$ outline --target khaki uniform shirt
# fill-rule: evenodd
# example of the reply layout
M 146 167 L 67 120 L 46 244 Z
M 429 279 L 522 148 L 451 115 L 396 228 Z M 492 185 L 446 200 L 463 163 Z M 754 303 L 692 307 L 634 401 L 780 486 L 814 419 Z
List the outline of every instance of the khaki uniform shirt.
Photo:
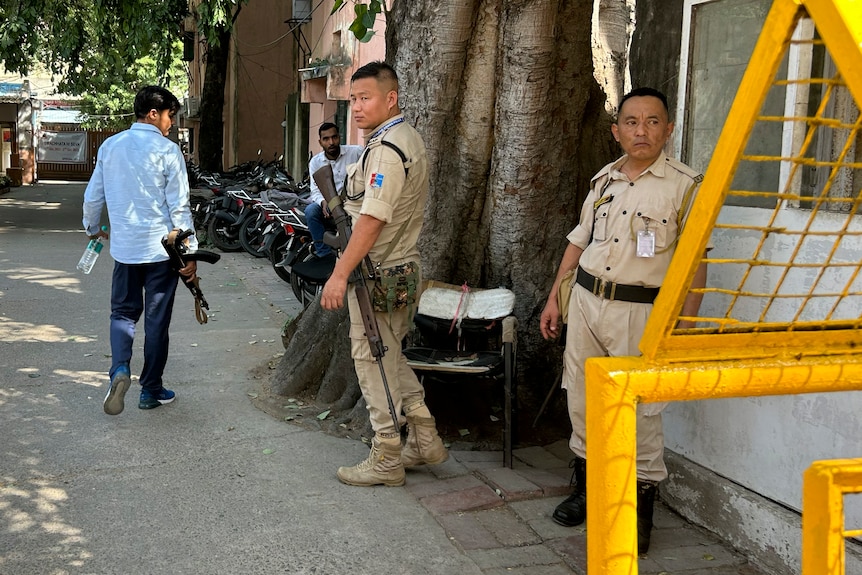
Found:
M 684 164 L 663 154 L 633 182 L 619 169 L 626 160 L 624 156 L 600 170 L 591 182 L 591 188 L 581 212 L 579 224 L 566 237 L 573 244 L 583 249 L 578 266 L 598 278 L 617 283 L 650 287 L 660 287 L 675 250 L 680 229 L 679 222 L 683 222 L 693 202 L 702 176 Z M 637 257 L 637 238 L 639 230 L 651 230 L 655 235 L 655 257 Z M 601 199 L 603 203 L 594 209 L 595 204 Z
M 369 254 L 373 263 L 384 268 L 411 261 L 419 262 L 417 243 L 421 228 L 429 184 L 426 150 L 420 134 L 399 115 L 390 119 L 373 131 L 360 161 L 348 167 L 345 208 L 355 222 L 361 214 L 368 215 L 386 223 Z M 405 162 L 394 149 L 380 142 L 384 140 L 398 147 L 405 156 Z M 385 261 L 381 261 L 394 239 L 396 241 Z M 392 125 L 398 118 L 403 121 Z

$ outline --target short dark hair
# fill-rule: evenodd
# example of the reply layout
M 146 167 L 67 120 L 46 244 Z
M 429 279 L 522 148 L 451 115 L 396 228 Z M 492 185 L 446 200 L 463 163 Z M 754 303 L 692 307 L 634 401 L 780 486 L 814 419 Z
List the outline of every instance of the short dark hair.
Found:
M 159 86 L 145 86 L 138 91 L 134 101 L 134 111 L 136 118 L 141 119 L 146 117 L 149 111 L 154 109 L 160 112 L 164 110 L 168 110 L 174 114 L 180 110 L 180 104 L 177 98 L 168 90 Z
M 323 132 L 334 128 L 336 130 L 336 134 L 340 133 L 339 132 L 337 125 L 333 123 L 329 122 L 325 122 L 320 125 L 318 132 L 318 135 L 321 136 Z
M 664 93 L 656 89 L 648 87 L 640 87 L 632 90 L 623 96 L 618 107 L 618 113 L 622 110 L 624 102 L 633 97 L 640 97 L 649 96 L 654 97 L 660 100 L 670 119 L 670 115 L 667 98 Z
M 398 86 L 398 79 L 397 74 L 393 68 L 388 64 L 382 61 L 375 61 L 364 65 L 355 71 L 351 78 L 351 82 L 361 79 L 368 78 L 374 78 L 379 81 L 384 80 L 389 80 L 394 82 L 396 87 Z

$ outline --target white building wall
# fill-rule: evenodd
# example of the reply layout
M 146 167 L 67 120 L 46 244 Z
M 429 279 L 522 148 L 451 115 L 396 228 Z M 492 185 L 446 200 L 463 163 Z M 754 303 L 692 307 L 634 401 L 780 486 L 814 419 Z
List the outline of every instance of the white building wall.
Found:
M 842 392 L 831 394 L 813 394 L 672 403 L 665 412 L 665 437 L 666 447 L 762 496 L 801 512 L 802 473 L 814 460 L 862 457 L 862 392 Z M 751 247 L 741 248 L 754 239 L 741 236 L 737 230 L 718 230 L 713 233 L 714 248 L 709 257 L 722 258 L 752 252 Z M 746 223 L 763 220 L 767 211 L 757 208 L 725 206 L 720 213 L 719 222 Z M 786 208 L 781 213 L 783 221 L 775 225 L 802 230 L 811 214 L 809 210 Z M 854 495 L 846 498 L 848 528 L 862 528 L 862 503 Z M 784 262 L 793 246 L 774 240 L 764 251 L 764 259 Z M 835 256 L 843 261 L 862 257 L 862 242 L 857 238 L 855 242 L 845 242 Z M 815 244 L 803 251 L 804 259 L 824 262 L 832 242 L 825 241 L 819 246 Z M 734 278 L 718 276 L 719 271 L 714 268 L 708 277 L 707 286 L 735 287 Z M 818 219 L 824 226 L 836 229 L 847 219 L 845 214 L 821 214 Z M 781 268 L 764 268 L 757 281 L 766 286 L 774 285 Z M 707 296 L 702 307 L 703 315 L 721 314 L 724 310 Z M 862 313 L 862 306 L 858 301 L 843 309 L 842 315 L 857 317 Z M 788 278 L 788 291 L 803 292 L 802 277 Z M 747 310 L 750 315 L 759 314 L 759 308 Z M 862 221 L 857 217 L 854 225 L 862 225 Z M 840 289 L 838 284 L 824 288 Z

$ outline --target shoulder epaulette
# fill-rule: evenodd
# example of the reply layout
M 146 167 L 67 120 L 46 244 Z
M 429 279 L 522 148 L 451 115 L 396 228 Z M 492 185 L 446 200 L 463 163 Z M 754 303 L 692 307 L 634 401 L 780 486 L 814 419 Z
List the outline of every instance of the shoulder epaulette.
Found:
M 399 147 L 393 143 L 384 139 L 385 133 L 381 136 L 373 139 L 369 141 L 364 152 L 363 152 L 361 161 L 363 172 L 364 172 L 368 154 L 368 151 L 375 147 L 382 145 L 394 150 L 398 155 L 401 158 L 405 173 L 405 177 L 408 175 L 410 166 L 412 165 L 412 161 L 410 161 Z
M 700 183 L 703 179 L 703 174 L 691 168 L 682 162 L 670 157 L 666 157 L 666 164 L 670 167 L 690 178 L 696 183 Z
M 613 166 L 613 162 L 606 165 L 595 174 L 590 181 L 590 187 L 592 188 L 597 180 L 610 173 L 611 167 Z

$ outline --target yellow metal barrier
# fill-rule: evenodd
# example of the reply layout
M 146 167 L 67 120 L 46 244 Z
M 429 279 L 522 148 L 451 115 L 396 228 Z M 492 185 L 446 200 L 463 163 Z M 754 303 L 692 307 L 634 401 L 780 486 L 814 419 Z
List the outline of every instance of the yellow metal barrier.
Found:
M 844 531 L 844 494 L 862 492 L 862 458 L 842 460 L 817 461 L 803 475 L 803 540 L 802 559 L 803 573 L 821 575 L 845 575 L 845 538 L 862 535 L 862 530 Z
M 635 416 L 637 403 L 842 391 L 862 389 L 862 355 L 833 356 L 828 362 L 821 358 L 789 359 L 782 364 L 772 361 L 753 362 L 748 360 L 699 363 L 696 369 L 686 365 L 671 367 L 650 365 L 644 358 L 597 358 L 586 361 L 586 375 L 588 383 L 586 414 L 589 449 L 587 472 L 587 544 L 588 574 L 637 574 L 636 499 L 636 465 Z M 813 571 L 805 575 L 823 575 L 822 571 Z
M 862 64 L 862 0 L 774 0 L 721 135 L 640 344 L 641 358 L 593 358 L 586 362 L 588 462 L 587 558 L 589 575 L 637 575 L 636 496 L 636 406 L 640 403 L 857 390 L 862 389 L 862 266 L 858 249 L 846 249 L 862 243 L 862 189 L 862 151 L 855 147 L 862 138 Z M 836 514 L 834 489 L 846 487 L 836 472 L 825 480 L 821 471 L 813 481 L 821 483 L 816 496 L 830 502 L 813 531 L 829 533 L 829 542 L 811 543 L 810 551 L 820 563 L 806 563 L 805 575 L 843 574 L 843 548 L 833 542 Z M 696 329 L 675 329 L 695 271 L 704 260 L 725 285 L 701 288 L 710 316 L 685 317 L 698 323 Z M 760 165 L 771 163 L 787 175 L 775 189 L 733 189 L 735 175 L 741 164 Z M 746 152 L 754 128 L 779 122 L 793 148 L 772 154 Z M 744 235 L 752 251 L 720 258 L 703 256 L 713 230 L 724 228 Z M 719 213 L 728 196 L 765 199 L 774 209 L 759 209 L 750 222 L 719 222 Z M 783 115 L 763 112 L 768 93 L 794 93 L 796 108 L 786 108 Z M 791 48 L 802 62 L 826 54 L 821 75 L 814 68 L 779 71 Z M 802 169 L 807 166 L 825 170 L 827 177 L 812 190 L 800 185 Z M 812 143 L 817 139 L 828 142 L 833 155 L 822 159 Z M 786 216 L 788 207 L 806 209 L 801 226 Z M 766 247 L 775 241 L 788 245 L 779 262 Z M 807 249 L 814 241 L 832 246 L 814 251 Z M 806 494 L 805 513 L 810 513 L 810 499 Z M 846 193 L 846 182 L 853 182 L 851 193 Z M 861 470 L 847 484 L 862 478 Z

